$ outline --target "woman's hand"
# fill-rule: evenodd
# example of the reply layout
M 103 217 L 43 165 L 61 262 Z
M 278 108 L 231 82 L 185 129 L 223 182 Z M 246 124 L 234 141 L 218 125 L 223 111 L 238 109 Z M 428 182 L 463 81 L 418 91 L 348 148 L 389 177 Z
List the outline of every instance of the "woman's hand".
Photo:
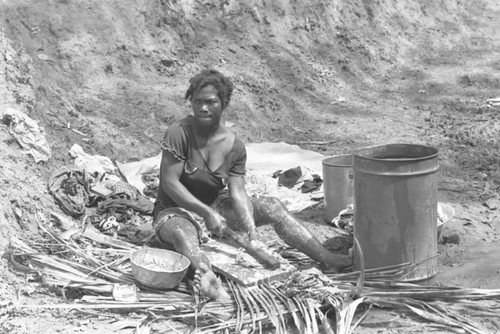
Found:
M 222 237 L 223 229 L 223 228 L 226 224 L 226 219 L 219 214 L 215 211 L 212 211 L 210 215 L 209 216 L 205 218 L 205 223 L 207 227 L 208 230 L 213 233 L 218 237 Z

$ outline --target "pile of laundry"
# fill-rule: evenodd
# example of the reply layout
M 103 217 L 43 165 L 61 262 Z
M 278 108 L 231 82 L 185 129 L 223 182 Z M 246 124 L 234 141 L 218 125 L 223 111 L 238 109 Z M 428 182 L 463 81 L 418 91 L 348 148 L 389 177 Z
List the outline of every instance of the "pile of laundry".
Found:
M 256 170 L 247 170 L 246 181 L 246 186 L 247 193 L 251 196 L 265 196 L 278 198 L 290 212 L 299 212 L 305 209 L 316 206 L 323 203 L 324 194 L 323 191 L 323 181 L 319 176 L 313 173 L 303 166 L 299 166 L 283 171 L 279 170 L 270 175 L 262 173 Z
M 136 188 L 125 181 L 119 176 L 111 160 L 105 157 L 88 155 L 76 144 L 70 151 L 75 159 L 75 165 L 62 167 L 54 171 L 49 177 L 48 186 L 49 191 L 63 212 L 70 216 L 77 218 L 82 216 L 101 232 L 114 236 L 133 234 L 136 227 L 150 220 L 153 209 L 153 199 L 144 195 Z
M 331 222 L 327 222 L 331 225 L 335 227 L 340 229 L 345 230 L 350 233 L 353 233 L 354 208 L 354 207 L 355 206 L 352 204 L 348 204 L 345 209 L 341 210 L 337 216 L 333 218 Z
M 302 166 L 298 166 L 284 171 L 280 170 L 276 171 L 272 176 L 278 179 L 278 185 L 283 187 L 290 188 L 300 190 L 301 193 L 308 193 L 320 189 L 323 183 L 321 176 L 315 174 L 310 170 L 306 167 Z

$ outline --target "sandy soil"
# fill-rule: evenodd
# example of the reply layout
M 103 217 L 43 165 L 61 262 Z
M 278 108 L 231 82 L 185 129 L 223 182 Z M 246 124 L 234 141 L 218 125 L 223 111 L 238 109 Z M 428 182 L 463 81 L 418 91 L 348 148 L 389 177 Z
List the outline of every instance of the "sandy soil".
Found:
M 284 141 L 328 155 L 348 153 L 360 147 L 391 142 L 418 143 L 437 147 L 440 153 L 439 187 L 438 200 L 453 205 L 457 216 L 443 228 L 442 236 L 458 235 L 459 244 L 439 242 L 440 274 L 426 283 L 488 288 L 500 288 L 499 242 L 500 220 L 500 107 L 488 104 L 486 99 L 500 97 L 500 7 L 497 1 L 485 0 L 472 3 L 420 1 L 418 5 L 403 1 L 311 2 L 307 5 L 294 2 L 271 3 L 252 1 L 247 4 L 229 1 L 217 5 L 198 0 L 190 2 L 160 1 L 67 1 L 3 0 L 0 8 L 0 108 L 16 108 L 38 121 L 45 128 L 53 155 L 49 162 L 36 164 L 31 157 L 24 154 L 5 126 L 0 123 L 0 246 L 6 246 L 11 236 L 24 237 L 37 233 L 36 216 L 49 218 L 50 211 L 61 212 L 47 190 L 47 177 L 56 168 L 74 163 L 67 152 L 74 143 L 80 144 L 87 153 L 104 155 L 121 162 L 137 160 L 159 153 L 157 143 L 170 123 L 190 112 L 182 98 L 188 78 L 201 68 L 214 67 L 233 77 L 237 90 L 224 119 L 235 124 L 233 128 L 246 142 Z M 110 330 L 110 318 L 103 315 L 77 315 L 60 311 L 25 311 L 13 314 L 4 311 L 4 301 L 15 300 L 27 303 L 52 303 L 61 299 L 58 295 L 9 270 L 6 259 L 0 262 L 0 333 L 102 333 Z M 331 232 L 321 218 L 321 208 L 307 210 L 299 215 L 320 238 L 328 238 Z M 378 318 L 370 322 L 380 326 L 360 328 L 360 332 L 387 333 L 407 332 L 386 325 Z M 500 331 L 498 324 L 492 319 L 478 319 L 493 332 Z M 426 332 L 415 324 L 413 332 Z

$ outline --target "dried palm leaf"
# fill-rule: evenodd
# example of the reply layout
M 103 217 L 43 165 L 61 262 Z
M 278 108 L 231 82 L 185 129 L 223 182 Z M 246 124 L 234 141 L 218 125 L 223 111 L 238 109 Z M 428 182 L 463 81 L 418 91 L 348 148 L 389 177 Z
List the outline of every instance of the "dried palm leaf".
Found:
M 264 316 L 264 311 L 255 300 L 253 296 L 249 291 L 247 288 L 240 287 L 240 291 L 242 294 L 242 296 L 246 297 L 246 299 L 251 308 L 254 312 L 257 320 L 257 324 L 261 329 L 262 327 L 261 319 L 262 320 Z
M 335 334 L 335 333 L 329 322 L 328 317 L 328 312 L 330 311 L 328 311 L 321 317 L 320 317 L 322 332 L 322 333 L 327 334 Z
M 448 287 L 435 287 L 421 286 L 408 283 L 399 283 L 392 285 L 376 284 L 369 291 L 365 292 L 364 296 L 371 297 L 398 298 L 411 298 L 417 300 L 459 300 L 466 299 L 470 300 L 481 299 L 498 299 L 500 296 L 500 289 L 478 289 L 470 288 Z
M 246 309 L 247 309 L 249 313 L 246 313 L 248 318 L 248 314 L 250 315 L 251 323 L 251 330 L 253 333 L 256 329 L 257 315 L 254 309 L 254 307 L 252 303 L 245 293 L 244 293 L 246 289 L 239 285 L 235 284 L 234 286 L 236 287 L 235 291 L 240 297 L 241 295 L 241 299 L 245 301 Z
M 273 297 L 273 295 L 269 294 L 267 290 L 263 288 L 254 290 L 261 295 L 262 299 L 268 306 L 271 311 L 272 312 L 277 315 L 276 319 L 278 322 L 279 326 L 275 326 L 277 329 L 277 333 L 281 332 L 282 329 L 284 334 L 287 332 L 286 327 L 286 322 L 284 316 L 286 313 L 284 308 L 280 302 L 280 300 Z
M 307 304 L 309 310 L 309 314 L 311 315 L 312 328 L 312 332 L 315 333 L 319 333 L 318 326 L 316 319 L 316 313 L 317 315 L 318 313 L 318 318 L 322 317 L 319 314 L 323 314 L 313 300 L 309 299 L 306 299 L 306 306 Z
M 361 296 L 363 289 L 365 278 L 365 268 L 364 255 L 361 247 L 357 238 L 353 237 L 354 247 L 356 247 L 356 250 L 359 257 L 360 268 L 359 273 L 360 271 L 359 277 L 356 284 L 356 289 L 355 296 Z
M 244 305 L 242 300 L 234 285 L 231 281 L 227 281 L 227 282 L 232 294 L 235 298 L 237 307 L 236 312 L 236 318 L 235 331 L 240 333 L 243 325 L 241 318 L 244 312 L 244 308 L 243 310 Z
M 282 327 L 282 321 L 281 315 L 276 309 L 273 304 L 268 301 L 261 293 L 261 289 L 256 287 L 252 287 L 247 290 L 252 296 L 254 300 L 258 303 L 259 307 L 264 310 L 264 311 L 268 317 L 272 324 L 276 329 L 276 333 L 282 333 L 282 331 L 286 329 Z
M 482 329 L 480 325 L 449 310 L 440 310 L 432 305 L 434 304 L 412 299 L 381 299 L 373 300 L 370 297 L 370 302 L 380 306 L 396 309 L 407 309 L 411 311 L 416 315 L 428 321 L 446 326 L 452 330 L 463 329 L 466 333 L 477 334 L 485 334 L 489 331 Z
M 299 310 L 293 302 L 293 301 L 280 291 L 278 289 L 272 288 L 268 286 L 264 286 L 261 288 L 267 288 L 271 292 L 282 302 L 284 306 L 290 314 L 296 327 L 301 333 L 305 331 L 305 326 L 303 320 L 299 317 L 298 312 Z
M 365 281 L 399 281 L 401 277 L 405 276 L 410 272 L 414 271 L 414 265 L 410 263 L 403 263 L 401 264 L 377 268 L 365 269 Z M 360 271 L 354 271 L 347 273 L 326 273 L 328 277 L 334 280 L 338 281 L 342 281 L 353 282 L 358 279 L 360 275 Z
M 353 328 L 351 328 L 355 312 L 359 305 L 365 301 L 365 297 L 361 297 L 348 304 L 346 303 L 342 309 L 337 311 L 337 334 L 348 334 L 352 333 Z
M 302 317 L 304 321 L 304 334 L 313 334 L 311 321 L 312 323 L 313 319 L 311 319 L 311 315 L 309 314 L 308 310 L 303 303 L 301 299 L 294 297 L 292 299 L 297 306 L 301 313 Z

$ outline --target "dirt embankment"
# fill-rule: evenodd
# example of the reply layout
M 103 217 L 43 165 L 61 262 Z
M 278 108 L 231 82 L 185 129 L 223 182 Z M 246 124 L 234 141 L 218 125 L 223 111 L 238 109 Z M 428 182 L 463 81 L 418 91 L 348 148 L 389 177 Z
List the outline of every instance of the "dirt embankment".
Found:
M 60 138 L 54 145 L 64 151 L 71 142 L 78 141 L 87 149 L 122 159 L 137 158 L 158 151 L 154 143 L 172 120 L 187 112 L 182 99 L 186 79 L 202 67 L 217 67 L 232 77 L 237 87 L 236 96 L 225 118 L 238 125 L 237 129 L 249 140 L 270 140 L 291 138 L 290 127 L 315 129 L 310 117 L 322 112 L 337 113 L 350 111 L 331 104 L 340 98 L 356 103 L 366 103 L 378 99 L 371 91 L 389 71 L 412 62 L 409 56 L 423 46 L 430 50 L 448 45 L 452 47 L 455 41 L 446 38 L 450 30 L 469 33 L 468 19 L 480 5 L 463 4 L 459 1 L 440 3 L 429 1 L 409 4 L 403 1 L 314 1 L 304 4 L 299 2 L 229 1 L 216 4 L 206 1 L 181 2 L 171 1 L 47 1 L 4 1 L 2 23 L 5 37 L 11 41 L 27 60 L 11 59 L 22 67 L 31 66 L 23 71 L 34 94 L 19 98 L 31 108 L 30 114 L 45 123 L 51 138 Z M 87 143 L 67 128 L 68 123 L 75 129 L 87 134 Z

